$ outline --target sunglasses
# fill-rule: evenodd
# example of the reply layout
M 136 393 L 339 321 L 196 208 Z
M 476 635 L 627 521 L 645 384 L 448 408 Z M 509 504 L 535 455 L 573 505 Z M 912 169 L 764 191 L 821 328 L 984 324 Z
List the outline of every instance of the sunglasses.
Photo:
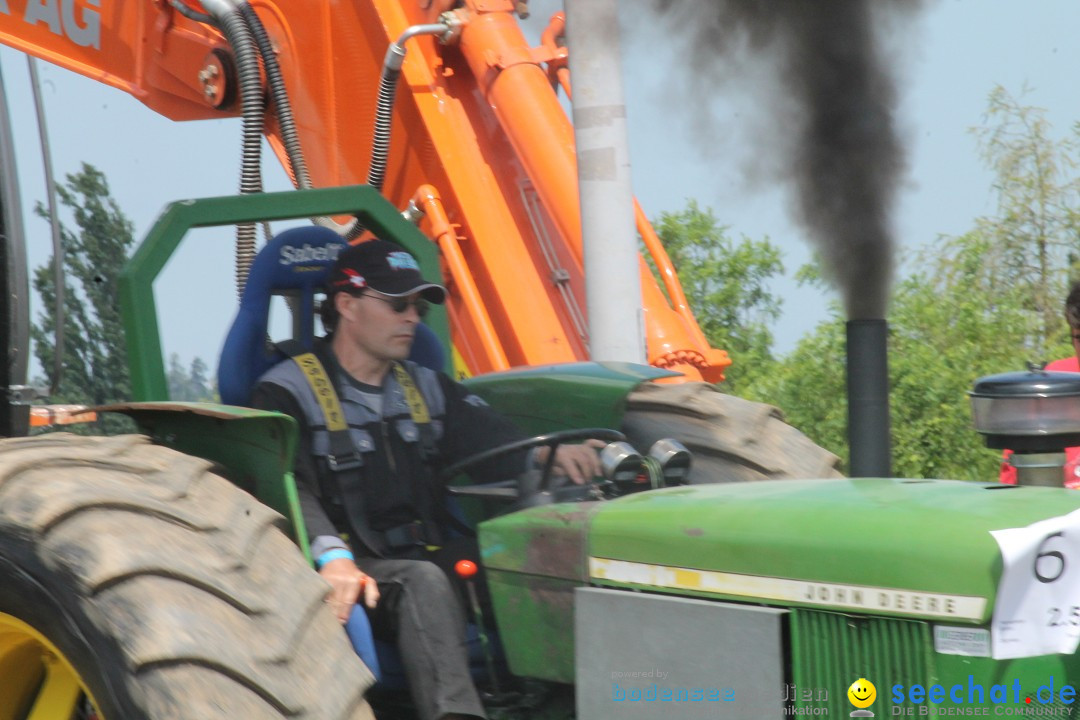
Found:
M 356 297 L 366 297 L 379 300 L 389 305 L 392 310 L 398 314 L 405 314 L 410 307 L 414 307 L 419 317 L 424 318 L 430 309 L 430 303 L 426 299 L 420 298 L 413 300 L 403 297 L 386 297 L 364 293 Z

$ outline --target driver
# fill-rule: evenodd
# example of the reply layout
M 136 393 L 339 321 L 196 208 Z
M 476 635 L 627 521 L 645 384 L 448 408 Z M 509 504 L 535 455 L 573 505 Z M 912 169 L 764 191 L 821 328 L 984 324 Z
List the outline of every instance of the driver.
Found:
M 310 372 L 311 356 L 300 355 L 277 365 L 262 377 L 253 394 L 253 406 L 294 416 L 301 428 L 295 470 L 302 512 L 319 574 L 332 585 L 327 601 L 343 623 L 362 594 L 376 638 L 397 643 L 416 709 L 422 719 L 486 717 L 467 668 L 462 602 L 448 578 L 450 566 L 463 556 L 476 556 L 475 541 L 451 540 L 440 520 L 445 518 L 445 499 L 437 470 L 469 456 L 525 437 L 509 421 L 448 376 L 407 361 L 418 325 L 431 303 L 444 303 L 446 289 L 423 279 L 415 259 L 396 244 L 375 239 L 342 251 L 330 272 L 322 315 L 329 336 L 316 342 L 315 355 L 336 390 L 340 406 L 327 405 L 326 393 L 315 392 L 321 381 Z M 553 468 L 579 485 L 599 474 L 598 440 L 578 445 L 562 445 L 556 448 Z M 546 447 L 489 461 L 470 472 L 483 481 L 519 476 L 529 463 L 544 464 L 551 449 Z

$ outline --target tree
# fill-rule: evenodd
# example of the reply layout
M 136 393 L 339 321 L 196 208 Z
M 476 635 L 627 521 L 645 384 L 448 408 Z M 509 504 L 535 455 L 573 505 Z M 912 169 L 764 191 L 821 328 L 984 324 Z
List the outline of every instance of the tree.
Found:
M 208 383 L 207 368 L 206 363 L 199 357 L 194 358 L 188 370 L 181 365 L 179 354 L 174 353 L 170 355 L 167 376 L 169 395 L 172 400 L 197 402 L 214 401 L 214 392 Z
M 895 287 L 890 316 L 890 369 L 893 472 L 894 476 L 996 479 L 1001 453 L 987 449 L 972 428 L 968 393 L 979 376 L 1023 369 L 1027 361 L 1044 361 L 1072 353 L 1061 310 L 1070 272 L 1074 269 L 1080 235 L 1080 202 L 1075 175 L 1077 145 L 1073 139 L 1054 140 L 1040 110 L 1023 107 L 998 88 L 991 94 L 986 126 L 978 131 L 984 157 L 997 174 L 998 213 L 975 221 L 973 230 L 959 237 L 944 238 L 904 259 L 908 275 Z M 778 363 L 772 376 L 759 377 L 746 394 L 783 407 L 790 421 L 820 444 L 844 456 L 847 450 L 845 402 L 845 373 L 843 320 L 837 308 L 833 317 L 801 341 L 793 353 Z
M 756 373 L 763 372 L 772 361 L 772 336 L 768 325 L 779 316 L 781 302 L 768 288 L 768 281 L 783 271 L 781 251 L 767 239 L 755 240 L 745 237 L 736 242 L 729 237 L 727 228 L 719 224 L 711 209 L 701 209 L 695 200 L 690 200 L 684 210 L 672 213 L 662 213 L 654 226 L 678 274 L 688 300 L 710 345 L 728 350 L 735 362 L 727 372 L 726 388 L 734 390 Z
M 212 400 L 214 394 L 209 384 L 208 375 L 208 368 L 205 362 L 199 357 L 195 357 L 192 361 L 189 373 L 193 400 L 198 401 L 208 401 Z
M 50 398 L 50 402 L 96 405 L 130 399 L 130 388 L 123 331 L 117 300 L 117 279 L 134 241 L 132 223 L 121 211 L 111 196 L 105 176 L 93 166 L 84 163 L 78 173 L 67 175 L 65 184 L 56 186 L 60 204 L 72 213 L 77 231 L 62 226 L 61 235 L 65 275 L 63 373 L 57 392 Z M 56 291 L 51 261 L 33 271 L 33 286 L 42 299 L 42 312 L 31 330 L 36 355 L 51 385 L 55 383 L 54 370 L 56 314 Z M 110 418 L 103 423 L 109 428 L 124 425 L 117 418 Z M 47 216 L 40 203 L 35 210 L 43 217 Z
M 1055 140 L 1044 109 L 1024 105 L 998 85 L 990 94 L 984 127 L 975 129 L 983 159 L 996 174 L 994 189 L 997 196 L 998 211 L 995 217 L 977 220 L 977 230 L 987 238 L 987 261 L 996 264 L 999 281 L 1023 287 L 1027 292 L 1018 299 L 1022 306 L 1039 316 L 1042 325 L 1030 338 L 1038 352 L 1043 351 L 1061 326 L 1061 287 L 1068 273 L 1077 269 L 1078 234 L 1080 206 L 1080 179 L 1075 175 L 1078 159 L 1077 133 Z

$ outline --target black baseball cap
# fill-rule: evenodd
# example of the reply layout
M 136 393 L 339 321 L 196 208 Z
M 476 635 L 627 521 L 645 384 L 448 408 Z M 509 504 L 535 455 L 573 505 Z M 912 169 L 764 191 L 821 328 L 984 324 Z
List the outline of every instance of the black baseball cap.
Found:
M 326 294 L 331 295 L 341 291 L 356 293 L 367 287 L 388 296 L 397 297 L 420 293 L 424 299 L 437 304 L 444 303 L 447 289 L 440 285 L 428 282 L 422 277 L 418 263 L 414 257 L 397 244 L 379 239 L 373 239 L 350 247 L 339 254 L 329 274 Z

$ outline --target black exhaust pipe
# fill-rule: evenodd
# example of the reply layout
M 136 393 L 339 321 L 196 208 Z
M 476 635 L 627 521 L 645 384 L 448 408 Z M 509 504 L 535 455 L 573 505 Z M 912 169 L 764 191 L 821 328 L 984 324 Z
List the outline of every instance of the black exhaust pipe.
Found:
M 846 322 L 847 359 L 848 432 L 850 460 L 848 473 L 852 477 L 891 477 L 891 454 L 887 349 L 888 324 L 884 319 L 857 319 Z

